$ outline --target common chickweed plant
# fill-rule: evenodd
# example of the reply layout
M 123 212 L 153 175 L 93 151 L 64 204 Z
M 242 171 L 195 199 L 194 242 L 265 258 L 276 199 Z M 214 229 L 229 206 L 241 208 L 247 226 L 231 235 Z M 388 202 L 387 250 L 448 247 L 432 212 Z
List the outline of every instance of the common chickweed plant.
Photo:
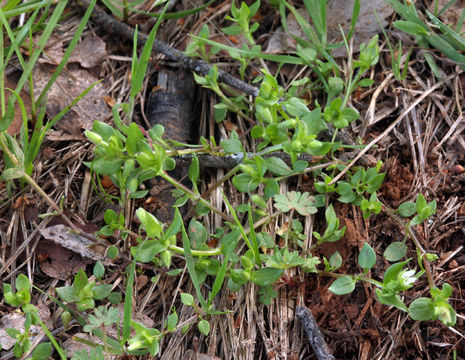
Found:
M 379 62 L 378 36 L 361 45 L 358 58 L 349 58 L 348 74 L 342 77 L 341 70 L 330 54 L 333 46 L 345 46 L 353 31 L 360 3 L 355 0 L 353 24 L 343 43 L 329 46 L 326 42 L 326 2 L 322 0 L 303 0 L 308 9 L 318 5 L 319 12 L 311 14 L 314 26 L 307 23 L 287 1 L 275 1 L 284 21 L 287 11 L 293 12 L 307 38 L 295 38 L 298 45 L 295 55 L 264 55 L 253 38 L 258 24 L 251 22 L 261 3 L 231 5 L 230 26 L 222 30 L 227 35 L 241 35 L 247 40 L 240 50 L 208 40 L 209 30 L 206 26 L 194 37 L 186 52 L 208 59 L 221 48 L 240 62 L 240 75 L 245 78 L 250 62 L 257 59 L 275 61 L 281 64 L 300 64 L 310 67 L 317 76 L 294 81 L 286 91 L 265 67 L 256 81 L 260 83 L 259 94 L 251 104 L 244 96 L 230 97 L 231 91 L 218 82 L 217 69 L 214 65 L 207 76 L 194 76 L 199 84 L 215 92 L 220 100 L 216 108 L 215 119 L 221 123 L 230 111 L 253 124 L 249 139 L 256 144 L 256 153 L 229 171 L 222 181 L 231 180 L 233 185 L 248 200 L 242 204 L 234 204 L 223 194 L 227 214 L 202 197 L 198 187 L 200 172 L 198 154 L 246 154 L 244 143 L 234 131 L 217 146 L 215 139 L 201 139 L 200 145 L 190 146 L 165 139 L 163 126 L 156 125 L 144 134 L 132 120 L 135 98 L 141 90 L 158 24 L 154 27 L 139 57 L 134 43 L 132 87 L 129 103 L 114 105 L 114 126 L 96 120 L 91 131 L 86 131 L 87 138 L 95 144 L 94 158 L 86 164 L 95 175 L 100 192 L 109 199 L 120 203 L 121 213 L 108 209 L 104 216 L 105 224 L 98 234 L 121 238 L 127 248 L 132 240 L 124 299 L 102 281 L 105 270 L 102 264 L 96 263 L 92 281 L 82 270 L 77 273 L 72 286 L 57 288 L 55 301 L 64 309 L 62 320 L 66 326 L 72 317 L 88 332 L 101 339 L 103 345 L 96 345 L 92 353 L 76 352 L 75 359 L 102 358 L 103 352 L 114 354 L 158 354 L 160 338 L 177 330 L 186 331 L 194 324 L 202 334 L 209 335 L 209 318 L 225 313 L 214 306 L 214 300 L 223 285 L 236 292 L 250 282 L 258 287 L 259 300 L 268 306 L 277 294 L 274 284 L 292 268 L 335 278 L 329 288 L 336 295 L 350 294 L 360 281 L 371 284 L 379 301 L 408 313 L 412 319 L 421 321 L 438 319 L 447 326 L 453 326 L 457 318 L 448 301 L 453 289 L 445 282 L 441 289 L 435 286 L 428 271 L 430 261 L 435 261 L 435 255 L 427 253 L 416 240 L 413 227 L 424 223 L 436 211 L 436 201 L 427 202 L 421 193 L 414 202 L 405 202 L 395 211 L 384 207 L 376 195 L 384 180 L 381 161 L 371 168 L 352 167 L 343 179 L 333 183 L 334 177 L 347 166 L 336 154 L 352 147 L 337 141 L 337 134 L 359 119 L 359 112 L 350 105 L 351 94 L 359 87 L 370 87 L 374 82 L 364 76 Z M 366 220 L 384 210 L 405 229 L 405 241 L 390 244 L 382 256 L 391 263 L 381 279 L 374 279 L 370 273 L 378 256 L 368 243 L 362 244 L 357 261 L 359 274 L 338 273 L 343 258 L 336 252 L 329 259 L 317 257 L 315 250 L 324 243 L 340 241 L 345 232 L 336 213 L 337 203 L 350 204 L 360 208 Z M 172 259 L 175 254 L 183 257 L 196 294 L 180 293 L 181 303 L 194 309 L 195 316 L 186 323 L 179 324 L 177 312 L 174 308 L 161 329 L 149 328 L 132 320 L 134 280 L 138 262 L 165 268 L 174 276 L 183 270 L 174 268 Z M 126 227 L 128 201 L 144 197 L 148 192 L 140 187 L 145 181 L 159 176 L 176 187 L 175 215 L 171 223 L 163 223 L 142 207 L 134 211 L 140 225 L 137 233 Z M 16 293 L 8 284 L 4 284 L 4 300 L 12 306 L 20 306 L 27 315 L 27 323 L 40 322 L 30 301 L 31 283 L 21 274 L 16 280 Z M 174 155 L 192 153 L 188 174 L 191 186 L 187 187 L 166 173 L 175 167 Z M 295 191 L 280 193 L 280 182 L 303 174 L 314 179 L 314 193 Z M 428 276 L 430 297 L 422 297 L 405 304 L 403 295 L 422 276 Z M 318 213 L 324 216 L 324 224 L 318 232 L 304 234 L 301 219 Z M 271 220 L 283 214 L 287 215 L 289 227 L 272 235 L 264 229 Z M 213 235 L 209 233 L 202 219 L 212 211 L 225 222 Z M 108 176 L 119 189 L 119 197 L 111 199 L 99 184 L 101 174 Z M 325 104 L 309 103 L 300 95 L 316 89 L 324 90 L 326 97 Z M 28 350 L 28 335 L 10 332 L 17 340 L 15 355 L 20 356 Z M 189 201 L 195 207 L 196 215 L 185 225 L 179 209 Z M 106 335 L 106 328 L 122 322 L 117 341 Z M 417 249 L 417 257 L 405 259 L 410 238 Z M 114 305 L 124 300 L 124 312 L 122 320 Z M 117 247 L 111 246 L 106 254 L 112 258 L 119 256 Z M 64 352 L 51 335 L 51 342 L 63 358 Z M 213 248 L 206 244 L 212 238 L 218 239 L 218 245 Z M 304 154 L 314 157 L 311 163 L 300 159 Z M 283 152 L 292 160 L 288 164 L 280 157 Z M 210 279 L 214 284 L 204 286 Z

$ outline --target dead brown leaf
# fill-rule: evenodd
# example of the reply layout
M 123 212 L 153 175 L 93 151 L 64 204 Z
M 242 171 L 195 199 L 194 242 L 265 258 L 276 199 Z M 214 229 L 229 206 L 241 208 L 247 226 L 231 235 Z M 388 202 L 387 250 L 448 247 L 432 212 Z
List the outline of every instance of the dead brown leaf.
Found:
M 83 68 L 91 68 L 96 66 L 104 59 L 107 54 L 106 49 L 106 43 L 100 38 L 96 36 L 88 36 L 77 45 L 68 61 L 71 62 L 79 62 Z
M 106 94 L 106 90 L 102 83 L 98 83 L 55 125 L 55 129 L 63 130 L 67 133 L 74 135 L 79 135 L 82 129 L 90 130 L 95 119 L 102 121 L 111 114 L 103 98 Z M 63 71 L 48 92 L 47 97 L 46 112 L 49 117 L 53 118 L 76 98 L 85 90 L 98 81 L 92 74 L 85 70 L 74 67 L 70 67 L 67 71 Z M 55 68 L 54 66 L 43 64 L 35 67 L 33 75 L 34 79 L 34 93 L 38 95 L 40 94 L 49 80 Z
M 375 10 L 384 28 L 387 24 L 386 18 L 392 14 L 392 8 L 383 0 L 361 0 L 361 9 L 353 37 L 354 45 L 353 51 L 358 53 L 360 44 L 368 40 L 381 31 L 375 15 Z M 328 43 L 341 43 L 343 40 L 339 26 L 340 24 L 346 35 L 350 27 L 354 0 L 333 0 L 328 2 L 327 9 L 327 35 Z M 273 54 L 295 52 L 297 44 L 291 35 L 286 34 L 283 28 L 279 27 L 271 37 L 265 52 Z M 305 38 L 304 33 L 294 16 L 290 12 L 287 17 L 287 24 L 290 34 L 301 38 Z M 347 52 L 344 46 L 332 51 L 333 57 L 342 57 L 347 56 Z M 308 22 L 310 21 L 310 16 L 306 9 L 298 9 L 299 14 Z
M 53 278 L 61 280 L 66 280 L 78 272 L 79 269 L 84 268 L 93 261 L 84 258 L 63 247 L 48 241 L 42 240 L 39 244 L 36 251 L 40 269 L 47 275 Z
M 20 134 L 21 127 L 23 123 L 23 120 L 20 106 L 18 102 L 19 101 L 15 101 L 15 109 L 14 118 L 12 122 L 9 126 L 7 130 L 8 134 L 13 135 L 11 136 Z M 30 117 L 31 109 L 31 100 L 29 94 L 23 90 L 19 94 L 24 103 L 26 114 Z M 17 87 L 17 83 L 5 77 L 5 88 L 9 88 L 13 90 Z M 6 105 L 8 107 L 8 99 Z
M 78 254 L 83 257 L 97 261 L 103 261 L 104 257 L 100 253 L 96 251 L 96 244 L 86 237 L 76 233 L 64 225 L 60 224 L 40 230 L 41 235 L 45 238 L 57 244 Z

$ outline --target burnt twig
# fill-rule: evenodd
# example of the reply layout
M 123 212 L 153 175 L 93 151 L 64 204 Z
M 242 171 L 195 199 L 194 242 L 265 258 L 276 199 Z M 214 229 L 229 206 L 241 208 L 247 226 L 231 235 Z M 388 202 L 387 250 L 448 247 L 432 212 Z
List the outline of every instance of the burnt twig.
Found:
M 154 52 L 159 53 L 180 64 L 183 68 L 206 76 L 213 66 L 205 62 L 187 57 L 182 51 L 178 50 L 159 40 L 155 40 L 153 48 Z M 129 40 L 134 39 L 134 29 L 123 23 L 106 13 L 96 5 L 92 14 L 92 20 L 97 24 L 109 32 L 118 34 Z M 259 89 L 240 80 L 234 77 L 222 70 L 218 70 L 218 79 L 219 81 L 234 87 L 244 92 L 249 95 L 256 97 L 259 93 Z M 148 35 L 138 32 L 138 41 L 139 45 L 145 44 Z M 90 4 L 90 0 L 78 0 L 77 4 L 83 8 L 87 8 Z
M 205 154 L 201 153 L 196 155 L 198 158 L 200 166 L 208 168 L 219 168 L 230 169 L 242 163 L 246 159 L 251 159 L 257 155 L 256 153 L 240 153 L 216 155 Z M 177 155 L 173 156 L 178 166 L 189 166 L 192 160 L 193 154 L 189 153 L 187 154 Z M 292 165 L 290 156 L 281 151 L 263 155 L 263 158 L 274 157 L 280 158 L 282 160 L 288 165 Z M 322 157 L 315 157 L 306 153 L 302 153 L 297 159 L 309 162 L 320 160 Z
M 297 306 L 296 311 L 296 315 L 303 327 L 307 335 L 309 342 L 313 349 L 318 360 L 335 360 L 334 356 L 330 354 L 330 351 L 325 341 L 320 329 L 311 312 L 307 307 L 303 306 Z

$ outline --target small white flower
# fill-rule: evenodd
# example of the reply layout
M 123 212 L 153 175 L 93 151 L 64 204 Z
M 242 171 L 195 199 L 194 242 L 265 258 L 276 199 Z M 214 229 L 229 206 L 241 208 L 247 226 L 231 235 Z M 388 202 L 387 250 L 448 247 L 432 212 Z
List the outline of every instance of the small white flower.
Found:
M 415 270 L 403 270 L 399 275 L 399 280 L 402 284 L 403 285 L 410 288 L 417 279 L 414 275 L 415 275 Z

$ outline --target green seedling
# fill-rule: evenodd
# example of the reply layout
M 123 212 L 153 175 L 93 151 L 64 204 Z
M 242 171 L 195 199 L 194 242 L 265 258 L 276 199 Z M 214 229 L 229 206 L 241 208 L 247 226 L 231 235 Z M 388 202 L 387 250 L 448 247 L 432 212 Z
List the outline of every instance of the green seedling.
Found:
M 444 283 L 441 291 L 437 286 L 430 289 L 431 298 L 426 298 L 424 297 L 416 299 L 410 304 L 408 311 L 412 319 L 421 321 L 425 321 L 438 319 L 446 326 L 454 326 L 456 322 L 456 314 L 453 308 L 448 302 L 449 297 L 452 295 L 452 288 L 448 283 Z
M 77 310 L 82 311 L 95 308 L 95 300 L 102 300 L 110 294 L 112 287 L 110 284 L 104 284 L 96 285 L 93 281 L 89 281 L 88 277 L 84 271 L 81 268 L 75 276 L 72 286 L 59 287 L 55 290 L 60 297 L 64 302 L 76 304 Z
M 336 242 L 344 235 L 346 227 L 339 228 L 339 220 L 336 214 L 332 205 L 330 205 L 325 212 L 325 217 L 327 226 L 324 233 L 322 235 L 315 231 L 313 235 L 317 241 L 315 245 L 311 246 L 314 248 L 326 242 Z
M 436 210 L 436 199 L 428 203 L 427 202 L 422 194 L 420 193 L 417 198 L 415 203 L 410 201 L 405 202 L 400 205 L 397 211 L 401 216 L 405 217 L 409 217 L 416 214 L 409 223 L 409 226 L 413 226 L 418 225 L 422 223 L 430 217 Z
M 382 289 L 377 289 L 376 292 L 378 299 L 382 304 L 391 305 L 403 311 L 408 311 L 408 310 L 398 293 L 410 289 L 418 278 L 422 275 L 423 271 L 418 273 L 414 270 L 405 269 L 404 267 L 411 259 L 405 261 L 393 264 L 385 272 L 382 284 Z
M 329 260 L 324 257 L 323 258 L 324 263 L 326 272 L 334 271 L 341 267 L 342 265 L 342 258 L 339 252 L 337 250 L 336 252 L 332 254 Z
M 138 350 L 142 350 L 142 354 L 148 353 L 152 356 L 157 355 L 159 350 L 159 342 L 162 336 L 161 332 L 154 328 L 147 328 L 143 325 L 139 323 L 133 321 L 132 325 L 136 334 L 135 336 L 130 338 L 128 342 L 129 343 L 128 350 L 130 352 Z

